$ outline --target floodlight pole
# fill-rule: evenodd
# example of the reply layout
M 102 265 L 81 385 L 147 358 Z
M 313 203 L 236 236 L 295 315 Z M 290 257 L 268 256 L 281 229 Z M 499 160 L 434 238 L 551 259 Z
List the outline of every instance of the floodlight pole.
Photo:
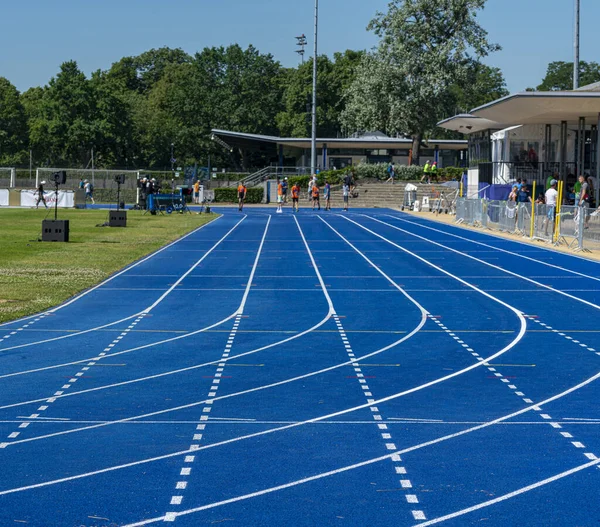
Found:
M 573 80 L 573 89 L 579 89 L 579 75 L 580 53 L 580 0 L 575 0 L 575 13 L 574 20 L 575 18 L 574 39 L 574 57 Z
M 315 174 L 317 165 L 316 135 L 317 129 L 317 117 L 316 113 L 317 105 L 317 65 L 318 21 L 318 0 L 315 0 L 315 16 L 314 39 L 313 75 L 312 113 L 312 123 L 311 146 L 311 174 Z

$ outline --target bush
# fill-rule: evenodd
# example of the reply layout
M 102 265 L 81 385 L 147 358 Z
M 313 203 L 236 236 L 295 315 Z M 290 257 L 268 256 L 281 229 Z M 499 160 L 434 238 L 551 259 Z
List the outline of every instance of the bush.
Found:
M 396 179 L 406 181 L 416 181 L 421 179 L 424 173 L 423 167 L 418 166 L 414 165 L 412 166 L 396 166 Z
M 237 188 L 233 187 L 214 188 L 214 203 L 237 203 L 238 199 L 237 192 Z M 245 202 L 250 204 L 255 203 L 262 203 L 264 191 L 263 187 L 256 187 L 254 188 L 248 188 L 247 190 Z

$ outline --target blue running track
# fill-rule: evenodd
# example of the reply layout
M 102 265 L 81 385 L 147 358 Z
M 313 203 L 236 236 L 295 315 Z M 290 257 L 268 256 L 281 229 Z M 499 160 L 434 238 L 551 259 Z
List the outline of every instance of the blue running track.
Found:
M 600 265 L 588 260 L 383 209 L 275 214 L 273 209 L 256 208 L 242 214 L 229 208 L 220 218 L 133 265 L 56 309 L 0 326 L 0 526 L 52 527 L 174 525 L 390 527 L 443 524 L 449 526 L 590 526 L 600 524 L 600 330 Z

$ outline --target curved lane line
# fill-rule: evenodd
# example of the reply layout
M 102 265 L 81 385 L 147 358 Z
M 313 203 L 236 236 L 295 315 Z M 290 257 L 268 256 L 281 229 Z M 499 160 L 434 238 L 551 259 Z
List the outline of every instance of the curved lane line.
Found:
M 103 281 L 62 304 L 54 308 L 32 315 L 0 324 L 0 328 L 6 325 L 15 324 L 43 314 L 53 313 L 79 300 L 90 293 L 123 274 L 152 258 L 158 254 L 192 235 L 223 217 L 224 216 L 220 216 L 177 239 L 140 260 L 129 265 L 124 269 L 113 275 Z
M 517 252 L 511 251 L 490 245 L 483 242 L 477 241 L 449 232 L 416 222 L 407 220 L 401 217 L 388 214 L 382 215 L 384 216 L 419 227 L 437 232 L 475 244 L 489 248 L 514 256 L 524 259 L 556 269 L 596 281 L 600 282 L 600 278 L 595 277 L 576 271 L 527 256 Z M 545 246 L 539 249 L 548 250 Z M 368 217 L 375 218 L 372 216 L 364 215 Z M 590 260 L 591 263 L 598 263 L 593 261 Z M 508 241 L 517 242 L 514 240 L 510 240 Z
M 131 316 L 105 325 L 58 337 L 28 343 L 4 348 L 0 348 L 0 353 L 11 350 L 18 349 L 79 336 L 91 332 L 106 328 L 136 317 L 142 314 L 147 314 L 168 296 L 181 282 L 186 277 L 227 237 L 233 232 L 241 222 L 245 220 L 247 216 L 245 216 L 237 223 L 210 249 L 185 273 L 156 301 L 151 305 L 143 310 Z M 60 308 L 60 307 L 46 313 L 52 313 Z M 117 274 L 110 279 L 115 278 L 120 275 Z M 103 284 L 96 286 L 98 288 Z M 69 304 L 65 304 L 63 307 Z
M 554 288 L 508 270 L 465 253 L 436 242 L 414 233 L 407 231 L 389 223 L 382 221 L 370 216 L 364 215 L 366 217 L 372 220 L 409 235 L 428 242 L 434 245 L 438 246 L 467 258 L 471 259 L 487 266 L 534 284 L 540 287 L 557 293 L 579 302 L 583 303 L 589 306 L 600 310 L 600 306 L 582 299 L 560 290 Z M 343 218 L 354 223 L 356 222 L 347 218 Z
M 188 454 L 191 452 L 197 452 L 225 445 L 243 440 L 265 435 L 298 427 L 354 412 L 366 408 L 405 396 L 438 384 L 480 367 L 490 361 L 494 360 L 514 347 L 522 338 L 526 329 L 522 323 L 520 332 L 514 340 L 506 347 L 482 361 L 448 375 L 423 384 L 371 402 L 351 408 L 299 422 L 279 427 L 234 438 L 211 444 L 192 450 L 187 450 L 163 455 L 118 466 L 106 468 L 69 478 L 64 478 L 34 485 L 20 488 L 22 490 L 27 490 L 71 480 L 86 477 L 90 477 L 95 475 L 120 469 Z M 110 425 L 156 415 L 201 404 L 207 401 L 203 401 L 186 405 L 182 407 L 169 409 L 142 416 L 136 416 L 117 421 L 102 423 L 74 430 L 70 430 L 36 438 L 8 443 L 3 444 L 6 447 L 15 444 L 34 441 L 48 437 L 76 432 Z M 18 491 L 14 489 L 0 492 L 0 496 L 6 493 Z M 421 327 L 417 327 L 410 336 L 419 331 Z M 481 292 L 486 296 L 493 299 L 495 298 L 487 293 Z M 217 398 L 209 399 L 214 401 L 229 396 L 225 396 Z M 488 426 L 490 423 L 474 428 L 475 429 Z M 367 356 L 354 360 L 355 362 L 359 361 L 367 357 Z M 385 459 L 391 456 L 387 455 L 380 459 Z M 456 277 L 457 280 L 466 283 L 461 279 Z M 341 238 L 345 239 L 342 235 L 338 233 Z M 433 266 L 431 262 L 424 261 Z M 450 276 L 455 276 L 448 273 L 443 271 Z M 477 289 L 474 285 L 470 287 Z M 361 252 L 355 248 L 356 252 Z M 495 300 L 503 304 L 500 300 Z M 289 382 L 284 380 L 282 383 Z M 335 233 L 336 231 L 330 226 Z M 395 346 L 391 345 L 388 348 Z

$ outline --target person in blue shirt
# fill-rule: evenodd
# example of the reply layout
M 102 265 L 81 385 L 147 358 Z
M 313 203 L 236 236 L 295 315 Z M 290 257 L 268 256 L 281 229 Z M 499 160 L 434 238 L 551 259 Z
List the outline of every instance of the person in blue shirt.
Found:
M 326 182 L 324 188 L 325 208 L 325 210 L 329 210 L 331 209 L 330 204 L 331 191 L 331 187 L 329 182 Z

